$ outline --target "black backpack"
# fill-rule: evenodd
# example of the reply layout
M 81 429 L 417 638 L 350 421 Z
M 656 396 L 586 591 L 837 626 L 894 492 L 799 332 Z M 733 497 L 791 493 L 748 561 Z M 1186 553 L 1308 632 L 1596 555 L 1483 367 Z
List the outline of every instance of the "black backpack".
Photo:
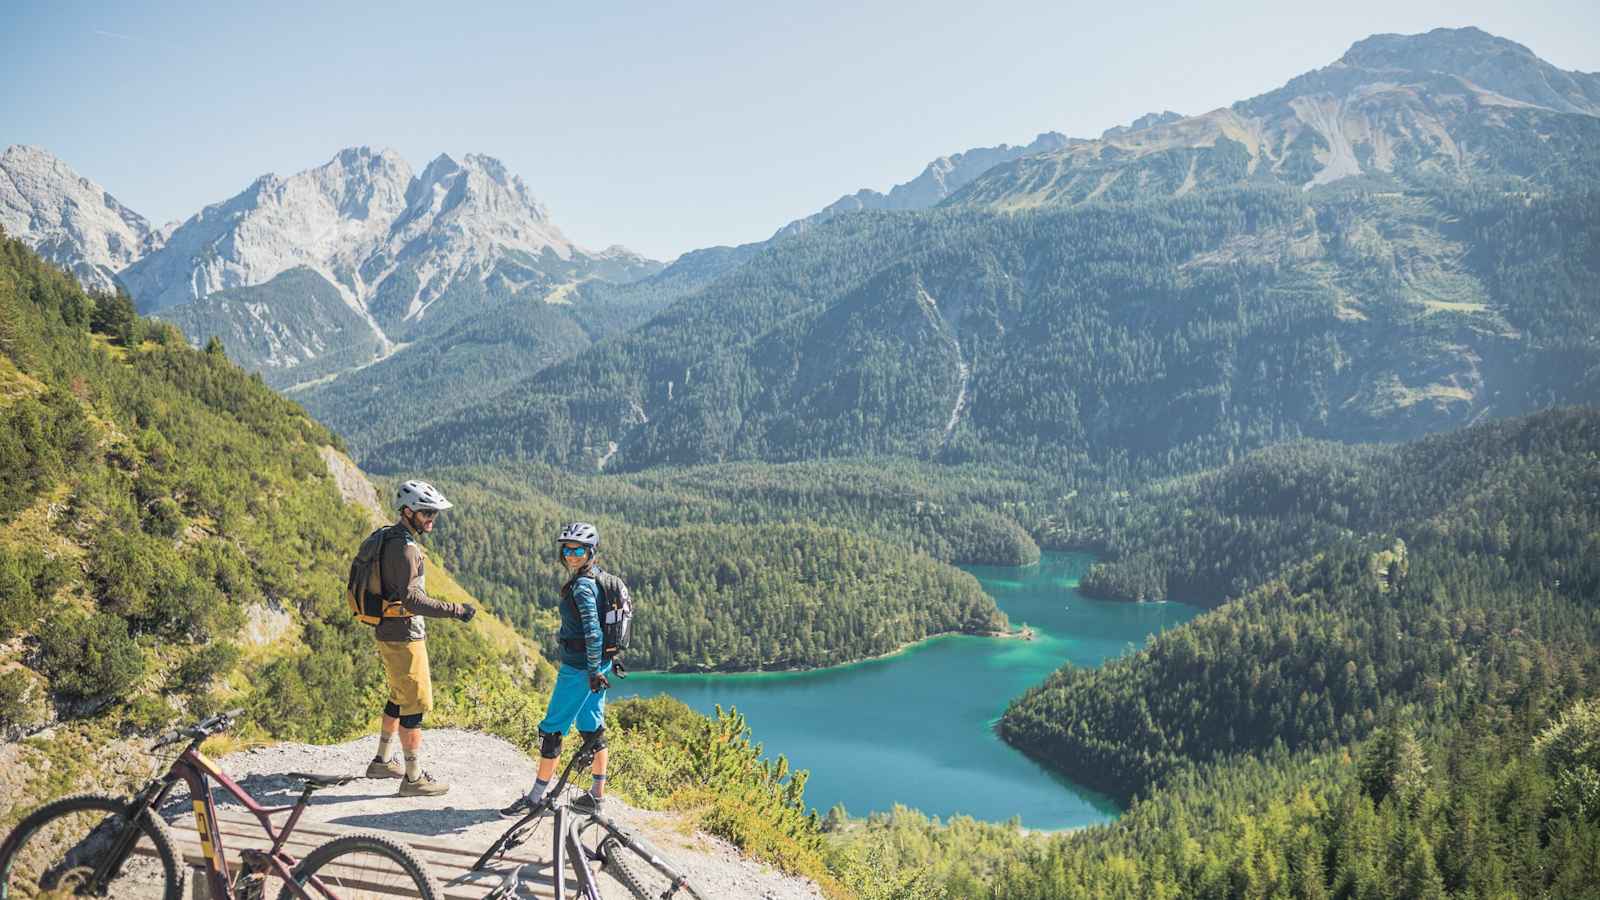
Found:
M 612 660 L 628 648 L 631 635 L 631 626 L 634 612 L 630 592 L 624 580 L 593 565 L 586 574 L 595 579 L 600 595 L 596 606 L 601 622 L 603 648 L 602 659 Z M 563 600 L 572 602 L 571 587 L 577 579 L 572 579 L 563 588 Z M 582 640 L 570 642 L 576 647 L 582 645 Z
M 362 542 L 351 565 L 347 585 L 346 598 L 353 616 L 362 623 L 376 627 L 382 619 L 406 617 L 412 615 L 404 607 L 400 599 L 385 597 L 381 577 L 381 562 L 384 548 L 391 539 L 407 539 L 406 528 L 400 524 L 378 528 Z

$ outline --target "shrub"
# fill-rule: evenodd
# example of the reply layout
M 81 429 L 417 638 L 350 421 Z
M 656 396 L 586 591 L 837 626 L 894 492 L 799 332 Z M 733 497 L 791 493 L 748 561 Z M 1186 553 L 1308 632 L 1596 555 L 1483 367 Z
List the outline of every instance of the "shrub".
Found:
M 35 551 L 14 552 L 0 547 L 0 639 L 4 639 L 31 628 L 43 611 L 44 605 L 66 579 L 66 567 L 60 560 L 48 558 Z
M 0 672 L 0 739 L 5 739 L 11 731 L 26 731 L 43 722 L 47 715 L 44 683 L 39 677 L 24 667 L 18 666 Z
M 237 645 L 230 641 L 218 641 L 199 648 L 175 669 L 169 681 L 169 689 L 189 693 L 204 692 L 214 678 L 231 671 L 237 663 L 241 654 Z
M 91 615 L 75 609 L 65 609 L 52 616 L 40 635 L 42 664 L 55 692 L 65 697 L 77 699 L 98 698 L 120 699 L 131 692 L 145 671 L 145 662 L 142 652 L 129 634 L 127 624 L 117 616 L 102 611 Z

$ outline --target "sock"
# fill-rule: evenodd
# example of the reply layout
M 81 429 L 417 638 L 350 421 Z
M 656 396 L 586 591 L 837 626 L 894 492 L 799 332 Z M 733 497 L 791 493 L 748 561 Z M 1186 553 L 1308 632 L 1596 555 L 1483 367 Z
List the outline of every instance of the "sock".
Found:
M 606 774 L 595 774 L 593 777 L 593 782 L 589 792 L 594 798 L 601 798 L 604 794 L 604 786 L 606 778 Z
M 388 733 L 380 731 L 376 754 L 374 758 L 377 762 L 387 763 L 390 758 L 390 753 L 394 742 L 397 736 L 397 733 Z
M 527 797 L 530 803 L 537 803 L 542 799 L 549 787 L 549 781 L 545 779 L 536 779 L 532 788 L 527 792 Z
M 404 750 L 405 766 L 405 776 L 408 780 L 417 781 L 421 776 L 420 755 L 419 750 Z

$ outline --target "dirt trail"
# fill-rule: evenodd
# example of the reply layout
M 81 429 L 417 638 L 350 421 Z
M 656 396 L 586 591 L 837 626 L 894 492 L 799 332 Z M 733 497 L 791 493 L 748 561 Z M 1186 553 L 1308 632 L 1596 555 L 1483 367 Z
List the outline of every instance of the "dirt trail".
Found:
M 442 729 L 425 731 L 422 765 L 437 779 L 451 784 L 450 793 L 438 798 L 401 798 L 395 795 L 398 781 L 361 779 L 317 792 L 302 821 L 338 828 L 381 831 L 399 839 L 476 850 L 486 848 L 510 823 L 496 812 L 533 782 L 535 762 L 506 741 L 480 733 Z M 730 900 L 820 900 L 821 893 L 810 880 L 783 875 L 771 867 L 746 858 L 725 841 L 686 829 L 676 815 L 635 809 L 609 797 L 606 814 L 644 836 L 709 897 Z M 232 754 L 218 760 L 222 768 L 259 802 L 272 806 L 292 804 L 299 795 L 299 783 L 286 776 L 291 770 L 331 775 L 363 772 L 376 747 L 374 736 L 338 745 L 320 746 L 288 743 Z M 192 828 L 186 795 L 166 810 L 175 828 Z M 606 877 L 602 885 L 606 898 L 629 896 L 622 887 Z M 217 790 L 218 805 L 232 804 L 232 798 Z M 541 836 L 528 846 L 548 847 L 548 837 Z M 583 788 L 589 784 L 587 775 L 575 781 Z

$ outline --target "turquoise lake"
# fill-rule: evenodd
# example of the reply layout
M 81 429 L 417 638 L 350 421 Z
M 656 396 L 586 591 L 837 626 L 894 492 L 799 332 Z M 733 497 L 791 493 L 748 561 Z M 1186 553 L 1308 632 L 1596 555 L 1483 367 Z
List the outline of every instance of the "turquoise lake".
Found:
M 636 673 L 612 688 L 611 698 L 670 694 L 706 714 L 718 704 L 745 714 L 756 741 L 787 756 L 793 768 L 811 770 L 805 793 L 807 804 L 824 812 L 841 801 L 854 817 L 902 804 L 942 818 L 959 813 L 994 822 L 1018 816 L 1025 827 L 1057 830 L 1102 822 L 1121 811 L 1114 802 L 1050 772 L 1001 741 L 992 729 L 1008 702 L 1067 662 L 1090 667 L 1142 645 L 1147 635 L 1188 621 L 1200 610 L 1180 603 L 1143 604 L 1097 601 L 1079 595 L 1076 584 L 1094 558 L 1084 553 L 1046 553 L 1038 565 L 1027 567 L 966 566 L 1015 625 L 1026 624 L 1035 631 L 1031 641 L 952 635 L 931 639 L 891 657 L 811 672 L 702 675 Z

